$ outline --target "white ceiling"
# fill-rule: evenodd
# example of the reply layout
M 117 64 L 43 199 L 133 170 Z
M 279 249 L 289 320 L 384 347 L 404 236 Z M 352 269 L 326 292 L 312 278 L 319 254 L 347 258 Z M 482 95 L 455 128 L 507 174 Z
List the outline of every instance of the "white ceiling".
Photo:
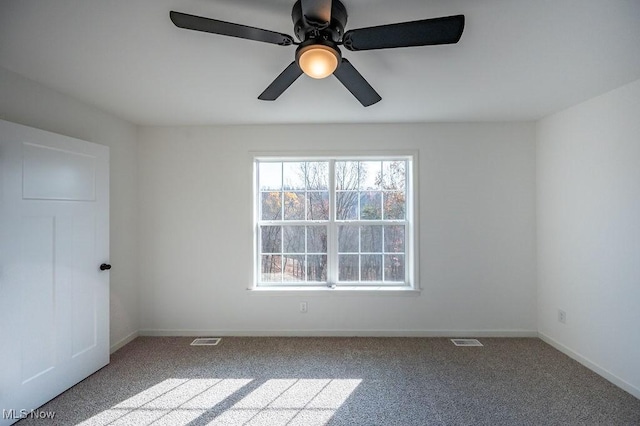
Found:
M 364 109 L 334 77 L 316 81 L 303 75 L 275 102 L 257 101 L 257 97 L 293 59 L 295 48 L 280 46 L 179 29 L 169 21 L 169 10 L 174 10 L 292 34 L 291 8 L 295 0 L 140 0 L 122 1 L 90 0 L 2 0 L 0 7 L 0 66 L 135 123 L 146 125 L 190 125 L 256 123 L 397 122 L 534 120 L 640 78 L 640 0 L 343 0 L 349 14 L 347 29 L 457 14 L 466 15 L 466 26 L 461 41 L 455 45 L 358 52 L 342 51 L 384 99 L 377 104 Z

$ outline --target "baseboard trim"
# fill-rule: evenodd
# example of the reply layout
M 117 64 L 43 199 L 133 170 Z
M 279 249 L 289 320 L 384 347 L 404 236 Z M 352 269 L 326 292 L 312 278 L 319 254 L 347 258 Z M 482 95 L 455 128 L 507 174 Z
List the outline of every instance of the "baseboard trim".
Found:
M 278 336 L 287 337 L 471 337 L 538 337 L 537 331 L 533 330 L 235 330 L 189 329 L 147 329 L 138 331 L 140 336 L 226 336 L 259 337 L 274 337 Z
M 544 333 L 539 332 L 538 337 L 545 342 L 591 370 L 632 395 L 640 400 L 640 388 L 634 386 L 616 375 L 601 367 L 595 363 L 552 338 Z
M 119 341 L 112 345 L 111 345 L 110 349 L 110 353 L 112 354 L 124 346 L 132 341 L 139 336 L 139 331 L 134 331 Z

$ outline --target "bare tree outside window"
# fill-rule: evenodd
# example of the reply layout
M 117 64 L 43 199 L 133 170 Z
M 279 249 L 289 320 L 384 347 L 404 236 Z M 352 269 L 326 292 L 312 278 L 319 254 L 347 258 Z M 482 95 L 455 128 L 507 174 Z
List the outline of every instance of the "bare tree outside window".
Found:
M 316 161 L 258 161 L 259 243 L 260 270 L 259 283 L 275 284 L 280 283 L 315 284 L 328 282 L 330 267 L 335 268 L 333 281 L 348 283 L 404 283 L 406 279 L 406 215 L 407 159 L 379 160 L 340 159 Z M 331 234 L 337 239 L 331 256 L 329 240 Z
M 336 161 L 336 219 L 353 223 L 359 221 L 375 221 L 381 224 L 373 226 L 338 226 L 338 277 L 339 281 L 380 282 L 380 281 L 401 282 L 405 281 L 404 254 L 404 232 L 400 233 L 398 227 L 404 230 L 404 226 L 381 226 L 387 222 L 404 221 L 406 212 L 406 160 L 400 161 Z

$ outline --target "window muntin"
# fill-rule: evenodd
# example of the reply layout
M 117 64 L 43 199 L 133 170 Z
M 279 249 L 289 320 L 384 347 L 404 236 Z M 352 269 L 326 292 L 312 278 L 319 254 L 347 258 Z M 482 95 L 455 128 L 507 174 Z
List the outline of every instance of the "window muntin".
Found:
M 315 159 L 256 158 L 257 189 L 257 286 L 320 286 L 324 285 L 373 286 L 410 286 L 410 215 L 408 189 L 411 183 L 411 157 L 369 158 L 364 157 Z

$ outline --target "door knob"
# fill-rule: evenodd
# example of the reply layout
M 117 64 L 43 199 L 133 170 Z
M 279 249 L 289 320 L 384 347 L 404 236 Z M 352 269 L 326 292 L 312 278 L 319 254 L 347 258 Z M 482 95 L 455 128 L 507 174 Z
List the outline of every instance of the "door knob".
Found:
M 106 270 L 110 270 L 111 269 L 111 265 L 109 264 L 104 263 L 100 265 L 100 270 L 102 271 Z

